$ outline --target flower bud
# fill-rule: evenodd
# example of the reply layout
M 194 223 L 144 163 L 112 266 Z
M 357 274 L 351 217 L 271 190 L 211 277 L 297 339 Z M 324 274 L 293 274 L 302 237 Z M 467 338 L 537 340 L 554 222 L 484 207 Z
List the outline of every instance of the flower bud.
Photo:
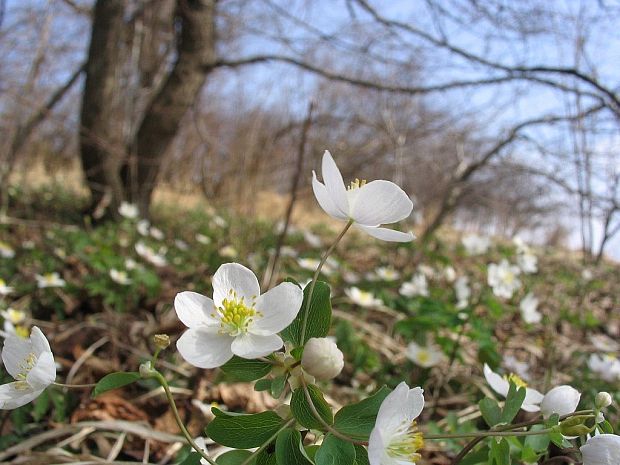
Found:
M 311 375 L 320 380 L 328 380 L 337 376 L 342 370 L 344 366 L 344 358 L 342 353 L 331 339 L 327 338 L 312 338 L 307 341 L 305 346 L 301 362 L 303 369 Z
M 595 405 L 597 409 L 602 409 L 608 407 L 612 404 L 612 399 L 611 395 L 607 392 L 600 392 L 596 395 L 595 400 Z
M 152 365 L 150 361 L 146 361 L 139 366 L 139 373 L 142 378 L 150 378 L 154 371 Z
M 554 414 L 557 414 L 561 416 L 575 412 L 580 400 L 581 395 L 577 390 L 570 386 L 566 385 L 561 385 L 550 390 L 544 397 L 541 403 L 541 411 L 546 418 Z
M 170 337 L 166 334 L 155 334 L 153 337 L 153 341 L 156 347 L 162 350 L 167 348 L 170 344 Z

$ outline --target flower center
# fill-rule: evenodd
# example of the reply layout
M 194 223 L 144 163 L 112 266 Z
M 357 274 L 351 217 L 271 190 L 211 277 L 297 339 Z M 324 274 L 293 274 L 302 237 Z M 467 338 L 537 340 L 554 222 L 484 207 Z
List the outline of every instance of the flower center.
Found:
M 403 423 L 395 435 L 387 448 L 387 454 L 393 458 L 403 460 L 407 460 L 411 462 L 415 462 L 421 459 L 421 455 L 417 452 L 424 447 L 424 441 L 422 433 L 418 430 L 416 421 L 415 420 L 409 423 L 405 422 Z
M 515 384 L 518 388 L 527 388 L 527 383 L 521 378 L 517 375 L 513 373 L 509 375 L 503 377 L 510 383 L 511 383 Z
M 19 325 L 15 327 L 15 334 L 20 337 L 24 339 L 28 339 L 30 332 L 28 328 L 24 326 Z
M 16 325 L 24 321 L 26 316 L 24 312 L 17 310 L 13 308 L 8 308 L 6 312 L 3 312 L 3 316 L 13 324 Z
M 364 180 L 361 180 L 357 178 L 356 178 L 354 182 L 353 180 L 350 184 L 349 190 L 352 190 L 357 189 L 363 187 L 366 183 L 368 181 Z
M 28 384 L 26 380 L 29 372 L 33 369 L 37 362 L 37 358 L 35 354 L 31 352 L 27 356 L 19 365 L 20 372 L 15 376 L 16 381 L 15 388 L 19 390 L 23 390 L 28 388 Z
M 255 317 L 259 317 L 263 314 L 255 309 L 255 303 L 256 296 L 252 296 L 252 301 L 250 305 L 246 304 L 244 297 L 238 297 L 235 291 L 231 289 L 228 297 L 223 300 L 221 305 L 217 310 L 221 323 L 221 328 L 220 333 L 227 333 L 233 336 L 237 336 L 246 333 L 250 324 L 254 321 Z
M 428 363 L 426 362 L 430 361 L 430 355 L 428 351 L 424 349 L 420 349 L 422 350 L 419 350 L 418 355 L 417 357 L 419 362 L 424 363 Z

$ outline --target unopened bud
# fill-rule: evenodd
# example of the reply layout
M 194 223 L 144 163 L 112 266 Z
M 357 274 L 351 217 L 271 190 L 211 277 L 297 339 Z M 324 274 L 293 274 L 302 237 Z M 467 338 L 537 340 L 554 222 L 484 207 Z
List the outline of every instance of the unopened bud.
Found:
M 337 376 L 342 370 L 344 366 L 344 358 L 342 353 L 331 339 L 327 338 L 310 338 L 307 342 L 304 348 L 301 364 L 304 370 L 311 375 L 320 380 L 328 380 Z
M 154 369 L 153 371 L 152 365 L 150 361 L 146 361 L 139 366 L 139 373 L 142 378 L 150 378 L 153 373 Z
M 611 395 L 607 392 L 600 392 L 596 395 L 595 400 L 595 405 L 597 409 L 602 409 L 608 407 L 612 404 L 612 399 Z
M 170 337 L 166 334 L 155 334 L 153 337 L 153 341 L 156 347 L 162 350 L 167 348 L 170 344 Z

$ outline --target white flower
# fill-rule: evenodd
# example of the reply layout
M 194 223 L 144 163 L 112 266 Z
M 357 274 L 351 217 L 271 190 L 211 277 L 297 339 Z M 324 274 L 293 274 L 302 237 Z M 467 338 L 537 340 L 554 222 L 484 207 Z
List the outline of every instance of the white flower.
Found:
M 546 393 L 540 405 L 540 410 L 545 417 L 549 417 L 554 414 L 557 414 L 561 416 L 575 412 L 580 400 L 581 394 L 574 388 L 568 385 L 561 385 L 555 387 Z
M 356 273 L 352 271 L 348 270 L 345 270 L 342 274 L 342 276 L 345 282 L 349 284 L 355 284 L 359 283 L 360 279 L 360 276 Z
M 620 436 L 612 434 L 601 434 L 588 439 L 587 441 L 580 449 L 582 456 L 583 465 L 616 465 L 620 464 Z
M 595 397 L 595 405 L 598 409 L 602 409 L 608 407 L 612 404 L 613 400 L 610 393 L 603 391 L 602 392 L 598 392 L 596 396 Z
M 462 238 L 462 243 L 465 248 L 468 255 L 480 255 L 486 253 L 491 245 L 491 240 L 487 237 L 483 237 L 476 234 L 468 234 Z
M 539 301 L 532 293 L 528 293 L 520 302 L 520 310 L 522 317 L 525 322 L 529 324 L 533 324 L 540 323 L 543 315 L 537 310 L 538 305 Z
M 469 286 L 469 280 L 467 276 L 462 276 L 457 279 L 454 285 L 454 288 L 457 301 L 456 308 L 460 310 L 465 308 L 468 306 L 471 295 L 471 290 Z
M 594 275 L 592 270 L 588 268 L 584 268 L 581 273 L 581 276 L 584 281 L 587 282 L 591 281 L 593 279 Z
M 446 266 L 443 271 L 444 277 L 450 284 L 456 280 L 456 273 L 455 269 L 451 266 Z
M 434 268 L 428 265 L 424 264 L 420 264 L 417 269 L 421 273 L 429 279 L 431 279 L 435 278 L 437 274 Z
M 488 284 L 493 288 L 493 292 L 496 296 L 508 299 L 511 298 L 515 291 L 521 286 L 521 282 L 518 276 L 521 272 L 520 268 L 514 265 L 509 264 L 509 262 L 504 259 L 498 264 L 493 263 L 488 266 Z
M 399 289 L 399 293 L 405 297 L 424 296 L 428 296 L 429 292 L 427 280 L 425 275 L 421 274 L 417 274 L 412 277 L 410 281 L 402 283 Z
M 149 233 L 151 236 L 152 237 L 157 240 L 163 240 L 165 236 L 164 235 L 163 231 L 160 230 L 160 229 L 153 226 L 149 228 Z
M 127 285 L 131 284 L 132 280 L 128 277 L 127 273 L 128 272 L 115 269 L 110 269 L 109 271 L 109 275 L 112 280 L 118 284 L 123 285 Z
M 220 227 L 221 228 L 225 228 L 227 225 L 227 223 L 225 219 L 218 215 L 214 215 L 211 222 L 216 226 Z
M 63 287 L 66 285 L 66 281 L 60 277 L 59 272 L 53 272 L 51 273 L 47 273 L 43 275 L 35 275 L 35 280 L 36 278 L 38 288 L 42 288 Z
M 304 230 L 303 235 L 305 240 L 310 246 L 314 248 L 319 248 L 323 246 L 321 238 L 317 235 L 308 230 Z
M 526 383 L 516 375 L 512 374 L 503 377 L 491 370 L 489 366 L 485 363 L 484 368 L 484 375 L 488 383 L 495 392 L 501 396 L 506 397 L 509 391 L 510 386 L 510 382 L 512 382 L 519 388 L 526 388 L 526 395 L 521 409 L 530 412 L 536 412 L 540 411 L 540 404 L 544 397 L 540 392 L 534 389 L 528 388 Z
M 257 278 L 251 270 L 237 263 L 229 263 L 219 267 L 212 279 L 213 291 L 213 300 L 198 293 L 187 291 L 177 294 L 174 304 L 177 315 L 182 322 L 189 328 L 177 342 L 177 347 L 184 359 L 194 366 L 205 368 L 213 368 L 223 365 L 234 355 L 249 359 L 265 356 L 280 348 L 283 343 L 277 333 L 283 330 L 293 321 L 300 309 L 303 298 L 303 292 L 297 285 L 287 282 L 281 283 L 261 296 Z
M 301 366 L 305 371 L 319 380 L 327 380 L 335 378 L 342 370 L 344 366 L 344 358 L 343 354 L 338 348 L 335 342 L 329 338 L 310 338 L 305 345 L 301 361 Z
M 298 253 L 297 250 L 290 246 L 282 246 L 280 249 L 280 255 L 283 257 L 297 257 Z
M 239 255 L 237 251 L 234 247 L 230 245 L 226 245 L 219 250 L 219 253 L 221 257 L 231 258 L 235 258 Z
M 26 240 L 21 243 L 21 247 L 24 249 L 29 250 L 33 250 L 35 247 L 35 242 L 31 240 Z
M 149 235 L 150 223 L 148 220 L 144 219 L 137 222 L 136 228 L 140 235 L 144 236 L 148 236 Z
M 593 354 L 589 357 L 588 364 L 590 370 L 597 374 L 605 381 L 609 382 L 620 381 L 620 361 L 614 356 L 610 354 Z
M 6 296 L 14 292 L 14 288 L 7 285 L 5 281 L 2 279 L 0 279 L 0 296 Z
M 130 219 L 136 219 L 139 215 L 139 210 L 137 206 L 133 204 L 123 201 L 118 209 L 119 214 L 125 218 Z
M 616 352 L 620 350 L 620 344 L 611 338 L 604 334 L 591 334 L 587 337 L 589 337 L 590 341 L 598 351 L 607 352 Z
M 155 252 L 152 248 L 140 241 L 135 244 L 135 249 L 138 254 L 143 258 L 152 264 L 158 267 L 166 266 L 167 262 L 165 256 L 161 253 Z
M 379 227 L 383 224 L 395 223 L 408 217 L 413 209 L 413 203 L 402 189 L 392 182 L 381 180 L 373 181 L 367 184 L 363 181 L 355 180 L 347 191 L 342 176 L 330 153 L 325 151 L 322 161 L 322 173 L 324 184 L 319 182 L 314 171 L 312 184 L 315 196 L 322 209 L 331 216 L 337 219 L 347 221 L 353 221 L 357 228 L 376 238 L 387 241 L 406 242 L 414 239 L 413 233 L 406 233 Z
M 56 367 L 49 343 L 39 328 L 34 326 L 27 340 L 11 333 L 5 340 L 1 357 L 8 372 L 16 381 L 0 386 L 0 409 L 14 409 L 28 403 L 40 395 L 46 387 L 53 383 L 56 376 Z
M 6 242 L 0 241 L 0 257 L 10 259 L 14 257 L 15 256 L 15 252 Z
M 444 359 L 444 355 L 440 348 L 434 345 L 430 345 L 423 347 L 411 341 L 406 348 L 406 357 L 417 365 L 427 368 L 437 365 Z
M 303 269 L 307 270 L 312 271 L 316 270 L 320 262 L 320 260 L 313 258 L 299 258 L 297 261 L 299 266 Z
M 26 318 L 26 313 L 20 310 L 15 309 L 10 307 L 5 310 L 0 310 L 0 316 L 5 320 L 13 324 L 14 325 L 18 325 L 24 322 Z
M 529 371 L 530 371 L 530 367 L 528 363 L 517 360 L 514 356 L 510 355 L 504 355 L 503 358 L 503 364 L 509 371 L 514 373 L 527 382 L 530 378 Z
M 176 239 L 174 242 L 177 248 L 182 251 L 186 251 L 189 249 L 189 245 L 184 241 L 180 239 Z
M 390 267 L 379 267 L 376 269 L 376 273 L 377 277 L 384 281 L 393 281 L 399 279 L 400 275 L 399 272 L 394 269 Z
M 134 260 L 131 258 L 127 258 L 124 263 L 127 270 L 133 270 L 139 267 L 138 263 Z
M 350 298 L 352 302 L 362 307 L 375 307 L 382 306 L 383 304 L 382 300 L 377 298 L 370 292 L 362 290 L 354 286 L 349 288 L 345 289 L 345 294 Z
M 422 458 L 419 452 L 424 446 L 423 434 L 418 430 L 416 419 L 422 411 L 424 404 L 423 390 L 419 387 L 410 390 L 406 382 L 401 382 L 384 400 L 380 406 L 375 425 L 369 438 L 368 455 L 370 465 L 401 465 L 414 464 Z
M 211 243 L 211 238 L 203 234 L 199 233 L 198 232 L 195 236 L 196 241 L 204 245 L 207 245 Z
M 517 255 L 517 264 L 524 273 L 528 274 L 537 273 L 538 269 L 537 265 L 538 261 L 537 257 L 531 253 L 526 253 Z

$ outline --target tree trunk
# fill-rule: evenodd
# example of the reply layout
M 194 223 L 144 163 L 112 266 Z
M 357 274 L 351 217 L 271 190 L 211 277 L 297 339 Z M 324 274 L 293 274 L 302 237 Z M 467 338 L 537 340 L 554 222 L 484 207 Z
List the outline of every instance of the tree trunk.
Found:
M 91 193 L 91 205 L 90 212 L 96 217 L 108 207 L 107 211 L 115 214 L 118 205 L 124 196 L 119 173 L 119 165 L 125 154 L 122 133 L 123 124 L 119 102 L 120 85 L 118 78 L 122 62 L 122 44 L 126 29 L 124 18 L 126 0 L 97 0 L 94 9 L 91 39 L 86 67 L 86 77 L 82 100 L 80 142 L 81 160 L 87 184 Z
M 177 15 L 181 28 L 180 35 L 177 40 L 177 60 L 171 72 L 160 90 L 147 107 L 144 117 L 136 135 L 134 146 L 134 163 L 123 168 L 123 182 L 130 199 L 138 205 L 141 212 L 148 212 L 152 195 L 157 179 L 163 157 L 177 133 L 182 118 L 198 96 L 208 74 L 216 60 L 215 13 L 216 0 L 177 0 Z

